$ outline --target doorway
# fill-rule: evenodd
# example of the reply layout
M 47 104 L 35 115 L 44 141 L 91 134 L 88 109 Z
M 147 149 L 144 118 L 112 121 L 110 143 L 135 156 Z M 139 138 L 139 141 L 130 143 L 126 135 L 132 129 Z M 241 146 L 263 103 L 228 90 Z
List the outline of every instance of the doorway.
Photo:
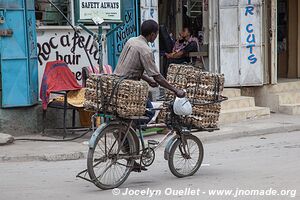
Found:
M 166 77 L 168 65 L 165 53 L 172 53 L 175 43 L 179 38 L 180 33 L 182 32 L 183 28 L 189 28 L 189 30 L 193 36 L 193 37 L 197 39 L 200 51 L 204 41 L 203 20 L 203 11 L 205 8 L 208 13 L 208 1 L 206 0 L 158 0 L 158 12 L 160 28 L 159 40 L 160 54 L 160 69 L 162 74 Z
M 299 55 L 300 51 L 299 34 L 300 33 L 299 28 L 299 14 L 298 10 L 299 6 L 298 0 L 278 0 L 277 9 L 277 19 L 278 17 L 277 26 L 277 47 L 278 69 L 278 78 L 300 78 L 300 62 Z

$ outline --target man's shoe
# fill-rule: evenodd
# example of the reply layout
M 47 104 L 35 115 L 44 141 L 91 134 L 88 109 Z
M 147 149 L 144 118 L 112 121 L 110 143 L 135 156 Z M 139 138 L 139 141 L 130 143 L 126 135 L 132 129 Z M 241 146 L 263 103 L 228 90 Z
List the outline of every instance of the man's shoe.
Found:
M 143 166 L 136 162 L 135 161 L 132 169 L 132 172 L 136 172 L 147 171 L 147 168 L 144 166 Z

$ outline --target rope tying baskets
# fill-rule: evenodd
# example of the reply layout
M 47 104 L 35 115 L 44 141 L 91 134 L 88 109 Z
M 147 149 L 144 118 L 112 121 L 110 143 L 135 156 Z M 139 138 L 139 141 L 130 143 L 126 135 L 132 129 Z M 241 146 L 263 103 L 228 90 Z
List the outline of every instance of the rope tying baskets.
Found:
M 195 128 L 217 128 L 217 125 L 221 108 L 220 100 L 221 98 L 221 94 L 224 88 L 224 75 L 210 73 L 208 72 L 203 72 L 199 69 L 189 65 L 176 64 L 172 64 L 169 68 L 167 79 L 171 84 L 178 88 L 186 90 L 187 96 L 192 104 L 193 106 L 193 111 L 192 115 L 186 117 L 182 117 L 182 122 L 188 126 L 191 126 Z M 161 113 L 160 118 L 161 119 L 165 120 L 170 113 L 166 107 Z M 166 96 L 167 100 L 171 100 L 175 98 L 173 93 L 168 90 Z
M 128 118 L 134 116 L 144 116 L 146 109 L 146 103 L 148 96 L 148 84 L 142 81 L 128 80 L 118 76 L 114 75 L 91 75 L 89 79 L 87 80 L 86 85 L 85 101 L 84 105 L 87 110 L 92 110 L 105 113 L 110 113 L 118 116 L 124 118 Z

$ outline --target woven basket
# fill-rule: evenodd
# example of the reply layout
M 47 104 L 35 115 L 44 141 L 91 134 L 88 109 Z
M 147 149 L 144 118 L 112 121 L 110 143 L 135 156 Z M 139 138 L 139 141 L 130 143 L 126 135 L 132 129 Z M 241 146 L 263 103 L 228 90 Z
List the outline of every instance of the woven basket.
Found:
M 91 75 L 89 79 L 87 80 L 86 85 L 85 101 L 84 105 L 87 110 L 92 110 L 100 112 L 108 112 L 123 118 L 128 118 L 134 116 L 144 116 L 146 109 L 146 103 L 148 96 L 148 84 L 142 81 L 127 80 L 123 78 L 119 77 L 115 75 Z
M 198 68 L 196 68 L 190 65 L 183 65 L 174 64 L 170 65 L 168 74 L 167 78 L 170 83 L 176 87 L 181 89 L 185 89 L 188 97 L 193 105 L 193 114 L 187 117 L 182 117 L 182 121 L 188 126 L 201 129 L 202 128 L 217 128 L 221 106 L 216 100 L 220 99 L 222 92 L 224 88 L 224 75 L 210 73 L 208 72 L 203 72 Z M 165 106 L 159 117 L 160 121 L 166 120 L 170 114 L 166 106 Z M 171 100 L 175 98 L 174 94 L 167 90 L 166 96 L 167 100 Z

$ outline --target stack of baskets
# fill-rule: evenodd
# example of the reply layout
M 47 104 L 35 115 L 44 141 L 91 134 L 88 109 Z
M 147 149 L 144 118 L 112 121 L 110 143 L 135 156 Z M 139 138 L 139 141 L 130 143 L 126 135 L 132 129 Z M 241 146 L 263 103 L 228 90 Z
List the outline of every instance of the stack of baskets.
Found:
M 85 101 L 84 105 L 87 110 L 91 110 L 101 112 L 113 114 L 123 118 L 129 118 L 133 116 L 144 116 L 146 109 L 146 103 L 148 96 L 148 84 L 142 81 L 127 80 L 118 76 L 114 75 L 91 75 L 87 81 L 86 86 Z
M 187 96 L 191 102 L 193 106 L 193 112 L 191 116 L 182 117 L 182 120 L 185 124 L 190 125 L 194 128 L 202 129 L 205 128 L 217 128 L 221 107 L 220 102 L 221 94 L 224 88 L 224 75 L 210 73 L 208 72 L 203 72 L 199 69 L 189 65 L 183 65 L 174 64 L 170 65 L 168 74 L 167 78 L 169 82 L 177 88 L 186 90 Z M 176 98 L 172 92 L 168 91 L 166 95 L 168 101 L 169 100 Z M 166 117 L 170 114 L 167 108 L 162 113 L 160 118 L 162 119 Z

